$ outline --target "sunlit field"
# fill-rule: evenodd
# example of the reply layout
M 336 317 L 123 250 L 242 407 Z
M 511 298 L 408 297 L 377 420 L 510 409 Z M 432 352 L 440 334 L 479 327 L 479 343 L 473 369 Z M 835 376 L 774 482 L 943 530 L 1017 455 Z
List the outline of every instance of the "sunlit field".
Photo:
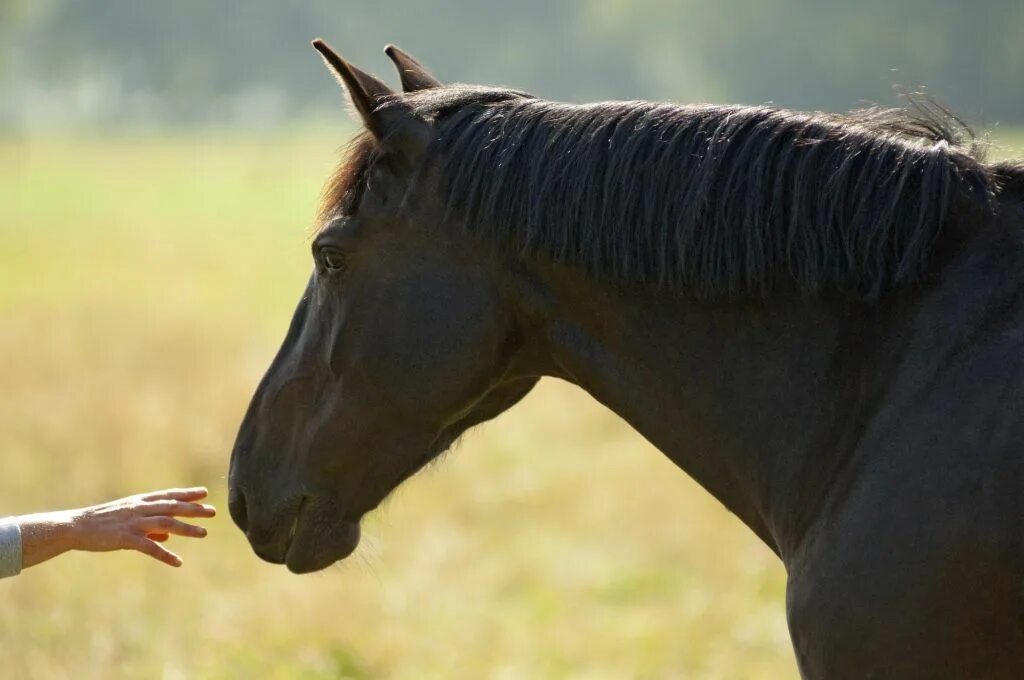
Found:
M 210 132 L 166 137 L 0 142 L 0 496 L 3 515 L 76 506 L 163 486 L 206 484 L 221 512 L 205 541 L 171 541 L 187 563 L 177 571 L 135 554 L 67 556 L 0 583 L 0 676 L 7 678 L 702 678 L 771 679 L 796 677 L 784 616 L 784 572 L 775 558 L 750 532 L 626 425 L 574 387 L 548 380 L 516 409 L 467 436 L 459 448 L 400 489 L 367 523 L 364 543 L 353 558 L 316 576 L 299 577 L 258 560 L 227 516 L 225 479 L 230 446 L 251 392 L 273 356 L 308 275 L 310 222 L 318 190 L 348 132 L 326 127 L 319 131 L 242 136 Z M 1024 137 L 1003 134 L 999 155 L 1014 155 Z

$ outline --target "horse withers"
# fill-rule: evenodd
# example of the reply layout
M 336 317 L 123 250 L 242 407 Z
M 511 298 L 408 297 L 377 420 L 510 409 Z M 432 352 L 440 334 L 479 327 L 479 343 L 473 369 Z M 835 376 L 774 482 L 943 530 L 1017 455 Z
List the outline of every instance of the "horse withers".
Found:
M 316 40 L 316 48 L 343 85 L 365 128 L 326 188 L 312 251 L 314 268 L 283 344 L 254 395 L 232 454 L 229 509 L 259 556 L 301 574 L 325 568 L 356 549 L 361 518 L 468 429 L 513 407 L 545 375 L 574 382 L 620 415 L 748 525 L 783 561 L 788 571 L 787 614 L 801 672 L 808 678 L 1024 678 L 1024 164 L 987 164 L 952 117 L 934 106 L 833 115 L 741 106 L 686 106 L 639 102 L 572 105 L 544 101 L 515 90 L 442 84 L 409 55 L 388 46 L 404 89 L 396 93 Z

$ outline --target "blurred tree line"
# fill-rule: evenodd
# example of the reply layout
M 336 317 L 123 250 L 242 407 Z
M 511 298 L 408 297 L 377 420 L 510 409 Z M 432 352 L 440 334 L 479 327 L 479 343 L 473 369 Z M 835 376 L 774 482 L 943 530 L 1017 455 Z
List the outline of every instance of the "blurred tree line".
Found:
M 380 48 L 393 41 L 425 61 L 442 79 L 516 86 L 547 97 L 573 101 L 613 98 L 760 103 L 807 109 L 845 110 L 869 102 L 892 103 L 893 85 L 927 91 L 981 124 L 1024 122 L 1024 2 L 1020 0 L 862 0 L 858 2 L 799 0 L 522 0 L 507 2 L 468 0 L 113 0 L 0 0 L 0 125 L 214 122 L 273 124 L 337 108 L 340 96 L 308 45 L 312 37 L 323 36 L 351 60 L 394 81 Z

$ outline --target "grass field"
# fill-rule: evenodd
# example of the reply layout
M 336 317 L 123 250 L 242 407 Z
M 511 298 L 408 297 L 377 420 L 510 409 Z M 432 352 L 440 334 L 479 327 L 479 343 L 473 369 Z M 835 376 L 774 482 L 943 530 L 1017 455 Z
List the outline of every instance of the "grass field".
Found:
M 187 564 L 176 572 L 136 555 L 70 555 L 0 584 L 0 676 L 7 678 L 701 678 L 772 679 L 796 676 L 783 613 L 784 572 L 773 555 L 720 506 L 618 419 L 573 387 L 548 381 L 515 410 L 467 437 L 460 449 L 404 487 L 367 523 L 365 543 L 351 560 L 314 577 L 296 577 L 258 560 L 226 516 L 225 476 L 230 446 L 251 391 L 276 350 L 309 270 L 308 235 L 315 198 L 345 132 L 326 129 L 255 139 L 208 133 L 174 137 L 0 142 L 0 426 L 2 512 L 11 514 L 87 504 L 160 486 L 207 484 L 222 511 L 204 542 L 175 541 Z M 1003 136 L 1005 156 L 1024 146 L 1024 136 Z

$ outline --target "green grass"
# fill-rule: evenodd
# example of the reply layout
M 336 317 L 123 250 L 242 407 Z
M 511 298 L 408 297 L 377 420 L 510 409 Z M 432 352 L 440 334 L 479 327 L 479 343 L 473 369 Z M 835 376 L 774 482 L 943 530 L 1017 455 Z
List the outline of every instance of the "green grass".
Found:
M 3 677 L 26 678 L 680 678 L 784 678 L 796 675 L 783 612 L 784 572 L 772 554 L 712 499 L 618 419 L 571 386 L 547 382 L 512 412 L 467 437 L 460 449 L 404 487 L 368 523 L 366 540 L 353 559 L 320 575 L 300 578 L 258 560 L 223 512 L 203 542 L 176 541 L 187 565 L 177 572 L 135 555 L 70 555 L 1 583 L 0 648 L 4 653 Z M 223 511 L 228 453 L 248 398 L 279 343 L 309 271 L 309 227 L 316 194 L 346 133 L 329 129 L 256 139 L 208 134 L 157 139 L 33 140 L 0 143 L 0 366 L 4 395 L 0 418 L 4 514 L 81 505 L 165 485 L 208 484 Z

